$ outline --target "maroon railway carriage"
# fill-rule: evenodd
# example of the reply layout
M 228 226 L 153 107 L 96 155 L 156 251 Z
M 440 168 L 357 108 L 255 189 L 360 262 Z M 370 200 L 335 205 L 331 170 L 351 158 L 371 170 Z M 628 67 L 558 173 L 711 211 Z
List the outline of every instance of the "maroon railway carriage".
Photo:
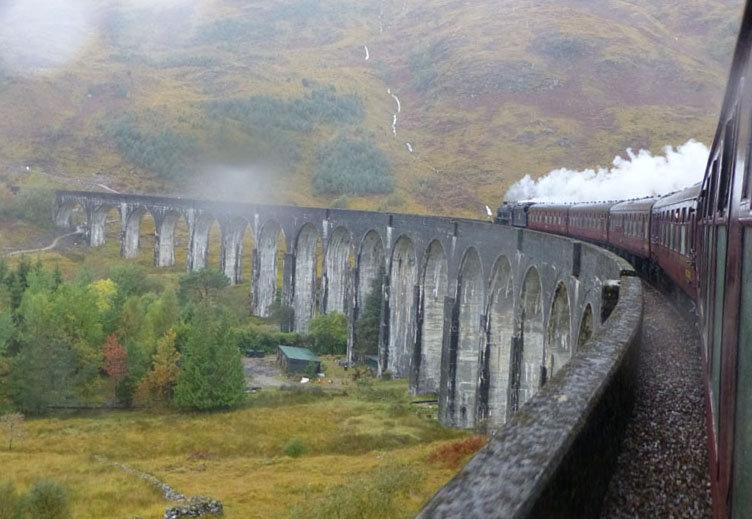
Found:
M 752 517 L 752 203 L 752 171 L 750 167 L 752 156 L 752 62 L 750 49 L 752 45 L 752 2 L 747 1 L 720 117 L 700 194 L 697 215 L 697 243 L 698 309 L 706 373 L 706 391 L 709 414 L 708 430 L 713 507 L 713 518 L 718 519 L 739 519 Z
M 697 283 L 695 271 L 695 231 L 697 199 L 700 189 L 700 183 L 683 190 L 659 198 L 652 207 L 650 240 L 651 258 L 653 262 L 660 266 L 667 276 L 680 288 L 694 300 L 697 295 Z
M 605 244 L 608 240 L 608 226 L 609 210 L 616 203 L 612 202 L 600 202 L 598 203 L 586 203 L 571 205 L 569 211 L 569 235 L 575 237 L 597 243 Z
M 528 213 L 528 228 L 541 231 L 559 234 L 567 234 L 568 230 L 568 221 L 569 205 L 539 204 L 535 204 L 530 207 Z
M 627 252 L 634 263 L 650 257 L 649 227 L 650 223 L 651 209 L 656 200 L 655 198 L 645 198 L 641 199 L 626 201 L 615 204 L 611 209 L 609 221 L 609 245 Z

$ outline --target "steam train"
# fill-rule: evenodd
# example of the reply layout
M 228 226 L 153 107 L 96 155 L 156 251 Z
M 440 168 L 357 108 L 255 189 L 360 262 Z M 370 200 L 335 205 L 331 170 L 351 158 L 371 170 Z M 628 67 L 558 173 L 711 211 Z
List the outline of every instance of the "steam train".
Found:
M 703 182 L 666 196 L 616 202 L 561 205 L 526 203 L 505 204 L 497 209 L 496 223 L 565 235 L 599 244 L 622 254 L 641 270 L 667 277 L 695 303 L 701 338 L 706 402 L 710 473 L 714 519 L 739 519 L 752 517 L 752 57 L 752 0 L 747 0 L 720 116 Z

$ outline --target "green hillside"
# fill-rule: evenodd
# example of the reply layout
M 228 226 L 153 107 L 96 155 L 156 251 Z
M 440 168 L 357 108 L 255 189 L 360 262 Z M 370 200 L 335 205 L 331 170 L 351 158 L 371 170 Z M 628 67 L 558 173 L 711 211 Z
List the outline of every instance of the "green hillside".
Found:
M 136 1 L 96 3 L 80 31 L 85 42 L 73 60 L 57 68 L 31 60 L 33 67 L 18 67 L 14 57 L 0 52 L 0 165 L 8 183 L 24 183 L 29 168 L 66 187 L 96 188 L 97 183 L 121 191 L 170 193 L 257 201 L 481 216 L 484 203 L 493 206 L 511 184 L 527 173 L 537 176 L 557 167 L 582 168 L 606 163 L 629 147 L 656 150 L 694 138 L 709 143 L 714 130 L 742 6 L 742 0 L 567 0 L 425 1 L 287 0 L 169 0 L 152 4 Z

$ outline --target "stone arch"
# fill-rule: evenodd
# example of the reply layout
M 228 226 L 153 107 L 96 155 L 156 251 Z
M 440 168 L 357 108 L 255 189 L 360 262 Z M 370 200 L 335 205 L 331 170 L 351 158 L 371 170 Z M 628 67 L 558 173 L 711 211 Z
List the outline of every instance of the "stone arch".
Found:
M 585 308 L 582 316 L 580 320 L 578 335 L 577 348 L 580 349 L 584 346 L 591 337 L 593 333 L 593 313 L 592 306 L 588 303 Z
M 55 222 L 56 226 L 66 229 L 70 229 L 76 227 L 86 225 L 86 210 L 83 204 L 77 201 L 66 201 L 59 205 L 55 214 Z M 78 218 L 74 218 L 74 215 L 78 215 Z
M 357 307 L 362 308 L 370 292 L 375 279 L 378 277 L 380 271 L 385 268 L 385 257 L 383 243 L 381 238 L 378 232 L 370 229 L 364 237 L 360 245 L 360 250 L 358 256 L 357 266 L 358 274 L 356 295 L 357 297 Z
M 284 232 L 280 224 L 273 220 L 265 222 L 260 232 L 256 251 L 257 267 L 254 271 L 253 296 L 255 315 L 262 317 L 269 317 L 271 308 L 277 299 L 278 283 L 280 263 L 279 255 L 280 242 L 284 244 Z
M 141 234 L 141 226 L 143 218 L 147 213 L 147 209 L 142 206 L 138 206 L 129 211 L 125 216 L 125 222 L 121 247 L 121 257 L 130 259 L 140 256 Z
M 439 392 L 441 372 L 441 361 L 444 325 L 444 312 L 445 298 L 448 292 L 448 264 L 444 248 L 439 240 L 434 240 L 429 244 L 424 257 L 421 282 L 421 291 L 419 329 L 420 336 L 416 343 L 416 347 L 413 362 L 413 369 L 415 376 L 414 391 L 419 394 Z
M 347 306 L 346 301 L 349 277 L 353 255 L 353 246 L 351 232 L 344 227 L 337 227 L 330 236 L 326 254 L 326 288 L 325 313 L 335 312 L 346 313 Z
M 409 376 L 412 350 L 414 346 L 414 335 L 416 315 L 416 303 L 415 291 L 418 275 L 416 252 L 413 242 L 409 237 L 402 235 L 395 243 L 392 254 L 390 274 L 389 309 L 389 338 L 386 356 L 386 369 L 391 371 L 397 377 Z
M 188 265 L 190 271 L 197 271 L 209 267 L 209 244 L 210 232 L 217 221 L 211 213 L 200 213 L 196 215 L 191 233 L 190 240 Z
M 459 313 L 459 322 L 456 367 L 455 374 L 455 412 L 454 423 L 460 427 L 471 427 L 475 424 L 480 372 L 479 370 L 481 351 L 485 342 L 482 338 L 481 327 L 481 319 L 483 315 L 485 303 L 485 290 L 483 279 L 482 266 L 478 252 L 474 247 L 470 247 L 465 253 L 461 264 L 458 287 Z
M 489 286 L 488 335 L 487 354 L 486 358 L 488 382 L 488 403 L 486 421 L 492 427 L 497 427 L 505 423 L 507 415 L 508 394 L 510 382 L 510 366 L 512 339 L 514 335 L 514 282 L 510 260 L 505 256 L 501 256 L 495 261 Z
M 565 282 L 560 282 L 556 288 L 552 302 L 546 337 L 546 356 L 547 378 L 553 377 L 558 370 L 572 357 L 571 342 L 571 316 L 568 291 Z
M 246 235 L 250 234 L 252 239 L 252 230 L 250 230 L 250 224 L 245 218 L 237 217 L 221 223 L 221 234 L 220 269 L 230 280 L 232 285 L 236 285 L 242 283 L 243 279 L 243 259 L 244 243 Z M 248 244 L 253 246 L 253 241 Z
M 520 319 L 522 334 L 522 352 L 520 370 L 520 381 L 518 402 L 520 407 L 537 392 L 541 384 L 541 368 L 543 364 L 544 346 L 543 312 L 542 301 L 542 286 L 538 271 L 535 267 L 531 267 L 526 274 L 521 293 L 521 314 Z
M 108 238 L 113 239 L 120 236 L 122 233 L 120 213 L 120 209 L 113 205 L 105 204 L 95 207 L 89 211 L 89 234 L 90 246 L 95 247 L 105 244 Z
M 155 265 L 158 267 L 167 267 L 175 264 L 175 249 L 178 245 L 178 241 L 176 238 L 176 229 L 180 222 L 185 230 L 187 223 L 180 212 L 176 211 L 168 211 L 160 219 L 155 222 L 156 227 L 155 250 Z
M 318 231 L 314 225 L 307 223 L 299 230 L 295 245 L 295 266 L 293 300 L 294 316 L 294 330 L 298 332 L 306 332 L 308 328 L 308 323 L 315 315 L 317 295 L 318 263 L 317 250 L 320 246 L 320 239 Z
M 215 218 L 208 230 L 207 241 L 206 267 L 215 271 L 224 273 L 222 265 L 223 231 L 219 220 Z

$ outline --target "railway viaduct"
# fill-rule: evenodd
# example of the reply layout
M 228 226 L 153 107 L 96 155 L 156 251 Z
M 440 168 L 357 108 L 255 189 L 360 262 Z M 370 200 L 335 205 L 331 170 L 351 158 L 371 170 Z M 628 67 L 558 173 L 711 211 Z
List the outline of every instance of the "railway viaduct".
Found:
M 235 284 L 250 274 L 253 314 L 267 317 L 276 300 L 289 309 L 291 331 L 307 331 L 308 321 L 318 313 L 341 312 L 350 318 L 349 356 L 355 339 L 354 323 L 371 289 L 383 290 L 378 370 L 409 379 L 412 394 L 437 394 L 441 423 L 462 428 L 482 427 L 508 437 L 504 463 L 513 463 L 508 482 L 518 476 L 532 494 L 511 490 L 510 502 L 533 498 L 560 478 L 570 479 L 560 457 L 585 439 L 597 447 L 590 428 L 614 426 L 614 407 L 628 406 L 628 366 L 641 315 L 640 286 L 628 264 L 600 248 L 571 239 L 474 220 L 376 212 L 235 203 L 125 194 L 61 191 L 57 193 L 56 225 L 69 228 L 74 209 L 86 215 L 88 244 L 94 247 L 104 244 L 106 216 L 114 209 L 120 214 L 120 256 L 130 258 L 139 255 L 141 221 L 148 212 L 155 223 L 154 263 L 158 268 L 173 265 L 177 254 L 186 253 L 188 271 L 208 267 L 209 230 L 216 221 L 221 229 L 220 270 Z M 432 502 L 431 516 L 466 516 L 467 510 L 451 508 L 462 500 L 442 498 L 441 492 Z M 185 251 L 176 251 L 176 224 L 182 219 L 188 235 Z M 244 234 L 253 235 L 253 250 L 243 251 Z M 251 273 L 242 271 L 244 254 L 250 255 Z M 556 451 L 559 461 L 555 471 L 548 464 Z M 528 468 L 549 483 L 545 485 L 524 470 Z M 531 421 L 529 412 L 545 413 Z M 452 482 L 442 492 L 452 492 Z

